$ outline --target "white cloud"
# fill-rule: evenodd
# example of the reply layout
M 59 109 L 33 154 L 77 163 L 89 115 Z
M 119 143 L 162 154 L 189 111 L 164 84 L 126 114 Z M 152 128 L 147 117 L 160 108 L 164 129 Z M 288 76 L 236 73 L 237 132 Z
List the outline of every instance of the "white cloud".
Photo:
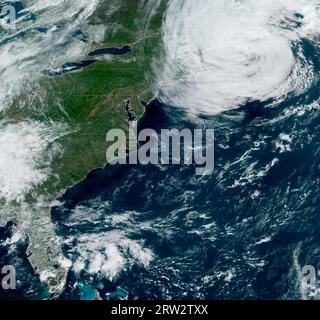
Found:
M 66 133 L 66 127 L 60 124 L 50 125 L 41 124 L 36 122 L 23 122 L 16 124 L 10 124 L 0 123 L 0 199 L 3 198 L 7 201 L 23 201 L 27 193 L 31 191 L 37 185 L 45 181 L 51 172 L 50 167 L 49 156 L 52 151 L 53 144 L 57 138 Z
M 318 0 L 272 0 L 268 1 L 262 0 L 233 1 L 227 0 L 201 0 L 201 6 L 198 0 L 170 0 L 164 26 L 165 59 L 155 67 L 159 76 L 157 88 L 163 101 L 174 106 L 185 107 L 194 112 L 214 114 L 240 105 L 250 100 L 267 100 L 271 98 L 280 99 L 291 93 L 297 94 L 309 87 L 314 78 L 313 67 L 304 56 L 300 46 L 295 54 L 291 48 L 303 37 L 312 37 L 319 33 L 320 19 L 320 9 Z

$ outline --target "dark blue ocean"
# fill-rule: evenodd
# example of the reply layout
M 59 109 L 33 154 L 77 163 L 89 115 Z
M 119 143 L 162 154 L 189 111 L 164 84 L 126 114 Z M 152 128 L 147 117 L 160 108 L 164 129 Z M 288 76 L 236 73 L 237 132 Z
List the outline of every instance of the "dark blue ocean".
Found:
M 147 266 L 134 260 L 112 280 L 100 273 L 93 276 L 86 267 L 79 273 L 70 270 L 67 286 L 60 299 L 78 299 L 96 291 L 105 300 L 119 287 L 127 290 L 130 299 L 296 299 L 317 297 L 316 288 L 307 290 L 303 285 L 301 270 L 306 264 L 320 270 L 320 220 L 319 216 L 320 166 L 320 109 L 318 103 L 320 92 L 318 79 L 306 94 L 298 96 L 289 96 L 283 102 L 267 101 L 250 101 L 242 107 L 214 116 L 203 116 L 191 117 L 182 110 L 160 103 L 157 99 L 151 102 L 139 122 L 139 130 L 146 128 L 160 129 L 209 128 L 215 130 L 215 169 L 213 175 L 201 177 L 195 175 L 195 166 L 123 166 L 108 166 L 103 170 L 97 170 L 89 174 L 85 180 L 67 191 L 62 200 L 64 205 L 53 209 L 52 218 L 57 227 L 57 233 L 67 241 L 63 248 L 66 257 L 76 262 L 86 245 L 83 239 L 89 239 L 88 235 L 110 234 L 111 242 L 131 241 L 142 244 L 153 253 L 153 258 Z M 303 45 L 305 56 L 319 75 L 320 67 L 320 52 L 306 40 Z M 110 223 L 108 219 L 117 216 L 117 223 Z M 108 241 L 108 237 L 101 236 L 101 241 Z M 122 236 L 117 240 L 119 232 Z
M 101 297 L 105 297 L 118 287 L 125 288 L 131 299 L 287 299 L 302 298 L 300 268 L 306 265 L 320 267 L 319 174 L 319 149 L 320 109 L 313 108 L 297 114 L 298 106 L 309 105 L 320 96 L 318 86 L 307 95 L 295 97 L 271 108 L 268 103 L 252 102 L 242 108 L 212 117 L 202 117 L 192 120 L 182 111 L 162 104 L 155 100 L 148 107 L 139 128 L 179 128 L 215 128 L 215 170 L 213 176 L 195 177 L 193 166 L 124 166 L 110 167 L 92 172 L 85 180 L 66 192 L 63 198 L 64 205 L 53 210 L 53 220 L 57 225 L 57 233 L 66 239 L 72 237 L 73 242 L 64 246 L 63 250 L 68 258 L 77 259 L 77 237 L 89 233 L 97 234 L 111 231 L 106 221 L 105 217 L 135 212 L 128 219 L 124 218 L 117 226 L 130 240 L 141 241 L 154 252 L 154 259 L 147 268 L 135 263 L 111 282 L 99 275 L 93 277 L 85 272 L 78 274 L 70 272 L 67 287 L 61 299 L 78 299 L 81 294 L 78 284 L 89 285 L 98 290 Z M 284 132 L 294 138 L 288 148 L 286 139 L 280 147 L 274 142 Z M 76 206 L 93 209 L 100 213 L 87 215 L 90 210 L 73 211 Z

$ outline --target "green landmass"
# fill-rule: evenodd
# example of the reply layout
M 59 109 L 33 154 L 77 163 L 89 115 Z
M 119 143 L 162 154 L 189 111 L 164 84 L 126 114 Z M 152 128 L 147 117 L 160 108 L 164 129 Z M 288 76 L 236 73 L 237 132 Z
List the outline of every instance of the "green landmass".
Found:
M 152 16 L 151 20 L 146 22 L 140 0 L 118 0 L 116 1 L 104 1 L 89 20 L 89 25 L 107 25 L 107 30 L 103 41 L 95 45 L 93 49 L 108 47 L 121 47 L 126 44 L 131 46 L 133 51 L 123 56 L 111 56 L 79 71 L 55 77 L 44 77 L 34 85 L 33 89 L 23 93 L 16 99 L 17 103 L 7 112 L 6 117 L 17 120 L 30 119 L 45 122 L 62 122 L 68 124 L 74 131 L 60 139 L 60 143 L 64 151 L 52 161 L 52 177 L 42 185 L 38 186 L 38 190 L 29 195 L 29 202 L 37 197 L 39 193 L 56 196 L 57 192 L 74 184 L 85 177 L 87 173 L 94 169 L 105 165 L 107 148 L 106 135 L 107 131 L 112 128 L 120 128 L 127 129 L 127 121 L 125 103 L 130 98 L 133 110 L 138 118 L 144 111 L 140 100 L 149 101 L 152 97 L 152 75 L 151 63 L 158 54 L 161 46 L 161 29 L 163 14 L 166 7 L 166 0 L 162 1 L 156 14 Z M 27 94 L 34 95 L 32 109 L 21 109 L 18 102 L 26 98 Z M 83 60 L 93 58 L 84 56 Z
M 30 242 L 28 249 L 29 260 L 38 274 L 50 274 L 43 281 L 47 283 L 50 293 L 54 294 L 61 291 L 67 275 L 67 269 L 62 262 L 61 266 L 57 261 L 64 259 L 61 249 L 60 239 L 56 236 L 50 217 L 50 203 L 58 198 L 62 191 L 83 179 L 92 170 L 106 166 L 106 135 L 109 129 L 116 128 L 127 129 L 127 116 L 125 106 L 126 101 L 130 99 L 137 118 L 144 112 L 140 100 L 149 101 L 152 97 L 153 77 L 151 63 L 160 55 L 161 45 L 161 26 L 167 0 L 162 0 L 157 12 L 147 21 L 140 0 L 110 0 L 102 2 L 84 28 L 106 26 L 104 39 L 98 43 L 92 43 L 92 50 L 108 47 L 128 45 L 132 47 L 132 52 L 123 56 L 102 57 L 99 62 L 76 72 L 54 77 L 45 76 L 33 83 L 29 83 L 7 111 L 1 114 L 0 118 L 8 122 L 17 123 L 23 121 L 38 121 L 49 126 L 56 123 L 63 123 L 70 129 L 58 141 L 61 148 L 50 162 L 50 168 L 44 166 L 43 170 L 50 170 L 50 177 L 41 185 L 37 186 L 27 196 L 27 205 L 0 203 L 6 220 L 17 222 L 29 236 Z M 31 225 L 25 223 L 25 210 Z M 79 58 L 80 61 L 92 58 L 84 56 Z

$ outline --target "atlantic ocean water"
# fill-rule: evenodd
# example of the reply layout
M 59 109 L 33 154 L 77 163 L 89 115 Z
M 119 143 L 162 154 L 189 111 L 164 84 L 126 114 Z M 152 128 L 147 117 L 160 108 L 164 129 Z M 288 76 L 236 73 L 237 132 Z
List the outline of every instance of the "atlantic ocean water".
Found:
M 82 295 L 79 284 L 88 285 L 98 291 L 103 299 L 118 287 L 125 288 L 131 299 L 296 299 L 317 297 L 317 288 L 305 288 L 302 281 L 301 268 L 306 265 L 319 266 L 320 256 L 319 192 L 320 180 L 319 139 L 320 111 L 317 104 L 319 97 L 319 81 L 303 95 L 289 97 L 280 103 L 251 101 L 240 107 L 217 115 L 192 117 L 180 109 L 165 105 L 157 100 L 151 102 L 139 124 L 139 129 L 148 128 L 159 130 L 165 128 L 213 128 L 215 132 L 215 169 L 212 176 L 195 177 L 193 166 L 123 166 L 108 166 L 103 170 L 97 170 L 89 174 L 85 180 L 66 192 L 59 206 L 53 209 L 53 220 L 61 237 L 65 239 L 64 252 L 76 267 L 70 271 L 68 284 L 62 298 L 77 299 Z M 319 51 L 306 41 L 304 48 L 306 57 L 319 69 Z

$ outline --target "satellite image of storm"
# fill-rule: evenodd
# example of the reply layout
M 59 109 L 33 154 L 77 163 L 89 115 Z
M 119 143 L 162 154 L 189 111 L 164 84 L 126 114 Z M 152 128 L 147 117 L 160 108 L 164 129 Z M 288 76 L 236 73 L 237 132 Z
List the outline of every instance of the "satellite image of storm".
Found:
M 117 303 L 111 314 L 132 314 L 140 318 L 149 310 L 141 308 L 126 308 L 119 304 L 134 301 L 195 301 L 264 300 L 320 300 L 320 0 L 0 0 L 0 300 L 99 301 Z M 206 306 L 180 306 L 159 307 L 158 314 L 172 314 L 207 313 Z

